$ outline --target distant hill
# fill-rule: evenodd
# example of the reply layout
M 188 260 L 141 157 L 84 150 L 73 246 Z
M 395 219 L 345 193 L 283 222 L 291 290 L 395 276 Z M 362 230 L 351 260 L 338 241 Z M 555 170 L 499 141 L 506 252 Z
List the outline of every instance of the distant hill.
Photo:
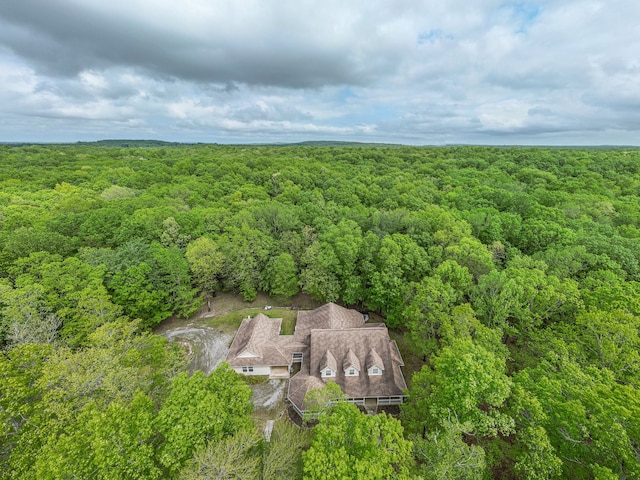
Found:
M 158 140 L 140 140 L 118 139 L 108 139 L 106 140 L 100 140 L 92 142 L 77 142 L 78 145 L 105 146 L 103 147 L 133 148 L 132 147 L 138 148 L 141 147 L 175 147 L 185 145 L 192 145 L 192 143 L 169 142 Z
M 221 145 L 215 142 L 171 142 L 159 140 L 141 139 L 104 139 L 106 140 L 69 142 L 6 142 L 0 141 L 0 145 L 19 147 L 34 145 L 68 145 L 91 146 L 114 148 L 134 148 L 173 147 L 203 145 Z M 222 144 L 229 146 L 258 146 L 281 147 L 301 146 L 306 147 L 389 148 L 400 148 L 410 146 L 398 143 L 383 143 L 325 140 L 312 140 L 297 142 L 277 142 Z M 444 148 L 459 147 L 478 147 L 503 148 L 507 149 L 518 148 L 565 150 L 638 150 L 640 146 L 622 145 L 599 145 L 583 146 L 561 145 L 552 146 L 548 145 L 513 145 L 507 144 L 499 145 L 464 144 L 449 144 L 439 146 Z M 438 148 L 438 146 L 421 145 L 425 147 Z
M 405 146 L 401 144 L 385 143 L 368 143 L 362 142 L 340 141 L 335 141 L 327 140 L 325 141 L 307 141 L 292 143 L 274 144 L 280 146 L 307 146 L 330 147 L 400 147 Z

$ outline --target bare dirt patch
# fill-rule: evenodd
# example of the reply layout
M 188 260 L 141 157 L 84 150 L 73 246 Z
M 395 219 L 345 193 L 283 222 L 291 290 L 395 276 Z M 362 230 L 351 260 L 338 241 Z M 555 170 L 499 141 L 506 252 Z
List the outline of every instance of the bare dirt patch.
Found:
M 186 347 L 189 354 L 189 372 L 192 373 L 201 369 L 204 373 L 209 374 L 226 358 L 233 335 L 218 330 L 205 325 L 199 324 L 194 322 L 186 325 L 175 325 L 167 324 L 162 328 L 158 329 L 156 333 L 163 335 L 171 341 L 175 341 Z
M 264 382 L 253 385 L 251 385 L 253 392 L 253 399 L 255 413 L 266 414 L 272 418 L 274 412 L 278 412 L 282 409 L 285 396 L 286 396 L 286 390 L 287 380 L 271 379 Z

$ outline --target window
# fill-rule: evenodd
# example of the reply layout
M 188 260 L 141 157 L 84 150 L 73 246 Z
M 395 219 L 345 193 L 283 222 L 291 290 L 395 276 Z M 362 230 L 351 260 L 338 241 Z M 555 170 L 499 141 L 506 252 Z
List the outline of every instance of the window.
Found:
M 355 369 L 351 368 L 351 370 L 350 368 L 348 374 L 351 376 L 356 374 Z
M 252 373 L 254 371 L 254 367 L 253 366 L 250 366 L 246 367 L 242 367 L 242 372 L 245 373 Z
M 380 373 L 378 368 L 377 367 L 373 367 L 372 370 L 372 374 L 374 375 L 378 375 Z
M 334 377 L 335 375 L 334 371 L 332 369 L 328 368 L 325 368 L 327 369 L 321 371 L 321 376 L 324 377 Z

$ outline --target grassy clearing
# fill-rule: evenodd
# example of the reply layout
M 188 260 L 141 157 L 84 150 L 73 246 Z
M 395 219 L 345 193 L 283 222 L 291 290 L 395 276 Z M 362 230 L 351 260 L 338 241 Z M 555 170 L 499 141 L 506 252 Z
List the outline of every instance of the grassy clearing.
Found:
M 293 335 L 296 323 L 297 317 L 297 311 L 288 310 L 283 312 L 281 318 L 283 319 L 282 323 L 281 332 L 282 335 Z
M 246 308 L 239 310 L 227 313 L 214 317 L 207 317 L 204 320 L 208 325 L 225 333 L 234 333 L 239 327 L 243 319 L 249 316 L 255 316 L 260 312 L 270 318 L 283 318 L 281 335 L 292 335 L 294 330 L 297 316 L 297 311 L 288 309 L 284 309 L 274 308 L 270 310 L 265 310 L 257 308 Z
M 313 299 L 308 294 L 300 293 L 289 299 L 279 297 L 277 298 L 271 297 L 262 292 L 258 293 L 255 300 L 251 302 L 244 301 L 240 295 L 223 292 L 219 292 L 216 296 L 210 299 L 211 304 L 209 309 L 206 303 L 206 299 L 203 298 L 203 306 L 195 316 L 199 318 L 207 318 L 214 317 L 241 310 L 250 309 L 264 309 L 265 306 L 269 305 L 276 309 L 287 309 L 293 305 L 298 309 L 314 309 L 324 304 Z

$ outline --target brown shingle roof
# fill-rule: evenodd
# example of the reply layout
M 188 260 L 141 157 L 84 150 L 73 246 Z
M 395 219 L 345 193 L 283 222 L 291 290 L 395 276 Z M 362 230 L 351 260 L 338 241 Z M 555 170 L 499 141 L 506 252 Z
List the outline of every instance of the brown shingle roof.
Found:
M 261 313 L 255 317 L 244 319 L 241 324 L 231 345 L 226 361 L 232 366 L 256 366 L 260 365 L 283 366 L 291 364 L 291 352 L 300 351 L 307 347 L 295 341 L 292 335 L 285 336 L 279 335 L 282 318 L 270 318 Z M 248 353 L 255 356 L 239 356 Z
M 335 371 L 337 370 L 337 363 L 335 358 L 328 348 L 321 362 L 320 363 L 320 369 L 322 370 L 328 367 Z
M 376 366 L 384 370 L 384 364 L 382 360 L 382 359 L 375 349 L 376 348 L 372 348 L 370 351 L 368 357 L 367 355 L 366 366 L 367 370 L 373 367 L 374 366 Z
M 343 365 L 343 370 L 347 370 L 350 367 L 354 367 L 359 371 L 361 370 L 360 363 L 358 358 L 355 354 L 352 349 L 349 349 L 344 358 Z
M 365 324 L 363 315 L 355 310 L 346 308 L 333 303 L 328 303 L 312 311 L 299 311 L 298 313 L 294 336 L 298 342 L 308 343 L 308 337 L 312 329 L 340 329 L 360 327 Z
M 407 387 L 400 367 L 403 363 L 394 341 L 390 339 L 387 328 L 382 325 L 366 328 L 348 328 L 339 330 L 321 329 L 312 329 L 309 336 L 310 342 L 309 357 L 305 356 L 300 372 L 290 379 L 290 391 L 289 398 L 299 410 L 304 410 L 304 399 L 309 389 L 324 385 L 320 377 L 320 372 L 325 366 L 325 358 L 329 349 L 335 360 L 346 368 L 352 365 L 359 369 L 362 363 L 380 366 L 383 375 L 370 376 L 365 369 L 357 376 L 346 376 L 343 370 L 336 371 L 336 377 L 330 378 L 337 383 L 349 398 L 402 396 Z

